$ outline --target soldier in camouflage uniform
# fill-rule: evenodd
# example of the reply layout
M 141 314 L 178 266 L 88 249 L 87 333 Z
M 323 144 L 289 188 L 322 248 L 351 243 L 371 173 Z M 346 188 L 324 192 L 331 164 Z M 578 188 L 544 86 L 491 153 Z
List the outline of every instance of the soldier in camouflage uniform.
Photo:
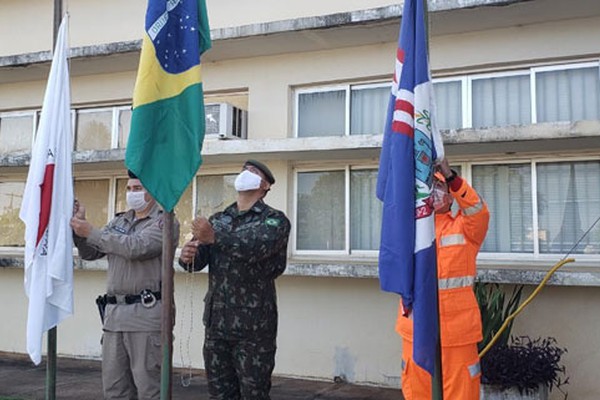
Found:
M 104 309 L 102 347 L 102 376 L 104 399 L 125 400 L 156 400 L 160 399 L 161 345 L 161 300 L 162 212 L 155 200 L 147 193 L 138 179 L 132 173 L 127 183 L 127 203 L 129 211 L 117 214 L 109 224 L 101 229 L 95 228 L 86 220 L 84 206 L 76 202 L 71 225 L 74 232 L 74 242 L 82 259 L 95 260 L 107 255 L 108 260 L 107 283 L 107 293 L 97 300 Z M 179 236 L 179 225 L 175 220 L 173 243 L 176 244 Z
M 237 202 L 207 219 L 201 217 L 195 220 L 192 229 L 194 238 L 183 247 L 179 263 L 190 272 L 202 270 L 208 263 L 209 269 L 209 288 L 205 298 L 204 322 L 205 326 L 205 339 L 203 352 L 210 399 L 229 400 L 268 400 L 275 359 L 278 315 L 274 280 L 286 269 L 287 246 L 291 223 L 283 213 L 268 206 L 262 200 L 275 180 L 269 169 L 263 164 L 254 160 L 248 160 L 235 183 L 238 194 Z

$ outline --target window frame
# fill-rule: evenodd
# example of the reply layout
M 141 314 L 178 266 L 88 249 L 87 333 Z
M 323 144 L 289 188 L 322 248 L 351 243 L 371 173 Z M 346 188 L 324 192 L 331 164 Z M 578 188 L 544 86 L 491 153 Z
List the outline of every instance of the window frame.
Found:
M 392 82 L 379 80 L 377 81 L 371 81 L 355 83 L 324 85 L 309 87 L 302 87 L 294 89 L 294 110 L 293 133 L 293 138 L 302 138 L 321 137 L 319 136 L 298 136 L 298 131 L 300 114 L 299 112 L 300 96 L 303 94 L 322 93 L 338 91 L 344 91 L 345 98 L 344 101 L 345 113 L 344 128 L 344 132 L 340 137 L 357 136 L 361 135 L 351 135 L 351 95 L 353 90 L 360 90 L 389 87 L 390 91 Z M 337 137 L 332 135 L 331 137 Z
M 291 234 L 291 241 L 292 245 L 291 256 L 299 258 L 306 258 L 311 257 L 326 258 L 337 257 L 374 260 L 378 258 L 379 249 L 373 250 L 355 250 L 351 248 L 351 206 L 350 202 L 351 192 L 351 171 L 370 170 L 378 171 L 378 165 L 359 161 L 355 163 L 351 162 L 320 165 L 311 164 L 309 165 L 297 165 L 292 167 L 293 185 L 293 196 L 291 200 L 293 204 L 292 210 L 293 220 L 293 228 Z M 341 170 L 344 174 L 344 225 L 344 249 L 340 250 L 302 250 L 298 249 L 298 191 L 299 174 L 303 173 L 320 172 L 340 172 Z
M 460 165 L 464 172 L 461 176 L 471 184 L 472 182 L 472 166 L 491 165 L 528 164 L 531 169 L 531 199 L 533 243 L 533 253 L 487 252 L 479 251 L 477 259 L 488 262 L 499 261 L 510 262 L 555 261 L 564 257 L 566 253 L 540 253 L 539 236 L 539 223 L 537 201 L 538 203 L 537 182 L 538 178 L 537 173 L 537 168 L 538 164 L 555 163 L 596 162 L 600 162 L 600 156 L 567 156 L 563 157 L 539 157 L 521 158 L 506 160 L 480 160 L 465 162 L 457 162 L 452 165 Z M 577 258 L 580 261 L 600 261 L 600 254 L 586 254 L 576 253 L 569 255 Z M 525 270 L 529 269 L 525 266 Z M 587 229 L 590 227 L 583 227 Z
M 537 74 L 541 72 L 556 71 L 560 71 L 589 68 L 598 68 L 600 75 L 600 60 L 593 60 L 591 61 L 579 61 L 567 63 L 535 66 L 517 68 L 513 70 L 492 72 L 467 74 L 436 78 L 431 79 L 433 83 L 440 83 L 456 81 L 462 82 L 461 88 L 462 104 L 462 118 L 463 120 L 462 129 L 478 129 L 473 127 L 473 81 L 477 80 L 517 76 L 529 76 L 530 88 L 530 111 L 531 117 L 530 124 L 537 124 L 537 99 L 536 95 L 537 79 Z
M 14 111 L 0 112 L 0 123 L 3 118 L 18 117 L 23 117 L 32 116 L 32 128 L 30 140 L 30 152 L 32 151 L 35 141 L 35 137 L 39 120 L 39 110 L 35 110 Z

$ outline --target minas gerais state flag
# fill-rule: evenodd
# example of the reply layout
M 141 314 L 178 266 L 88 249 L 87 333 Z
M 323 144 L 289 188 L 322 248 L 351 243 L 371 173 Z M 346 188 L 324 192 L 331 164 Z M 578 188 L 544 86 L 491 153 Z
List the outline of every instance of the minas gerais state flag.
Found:
M 139 177 L 144 186 L 166 211 L 172 211 L 201 164 L 201 151 L 205 128 L 205 118 L 200 58 L 201 54 L 211 47 L 210 33 L 206 8 L 204 0 L 149 0 L 147 9 L 140 62 L 134 92 L 131 128 L 126 151 L 125 165 Z
M 73 149 L 70 110 L 70 95 L 69 74 L 67 61 L 68 53 L 68 17 L 64 17 L 60 26 L 45 95 L 39 124 L 36 135 L 20 213 L 20 217 L 25 224 L 25 290 L 29 300 L 27 326 L 27 350 L 33 362 L 37 365 L 41 360 L 42 341 L 43 333 L 56 326 L 73 312 L 73 252 L 72 231 L 69 224 L 73 209 L 73 188 L 71 155 Z
M 379 268 L 381 290 L 401 294 L 404 313 L 411 313 L 414 324 L 414 345 L 413 356 L 416 363 L 433 375 L 437 343 L 439 336 L 437 304 L 437 276 L 434 213 L 431 194 L 435 160 L 443 159 L 444 152 L 441 137 L 436 127 L 433 113 L 434 103 L 428 60 L 423 0 L 406 0 L 403 9 L 395 71 L 389 103 L 377 184 L 377 196 L 383 203 L 383 208 Z

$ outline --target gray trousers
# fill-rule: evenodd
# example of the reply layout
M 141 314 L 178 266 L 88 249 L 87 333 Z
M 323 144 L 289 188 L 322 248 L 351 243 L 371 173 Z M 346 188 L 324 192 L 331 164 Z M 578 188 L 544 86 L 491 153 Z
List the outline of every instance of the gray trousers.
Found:
M 161 351 L 161 332 L 113 332 L 105 331 L 103 335 L 102 350 L 102 376 L 104 400 L 160 400 Z

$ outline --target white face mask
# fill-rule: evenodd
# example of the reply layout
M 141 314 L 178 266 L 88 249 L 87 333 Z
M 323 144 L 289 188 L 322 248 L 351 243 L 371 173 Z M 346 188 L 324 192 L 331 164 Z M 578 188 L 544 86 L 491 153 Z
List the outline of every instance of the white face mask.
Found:
M 142 211 L 148 206 L 149 202 L 145 200 L 145 191 L 139 191 L 135 192 L 126 192 L 126 201 L 128 208 L 132 209 L 136 211 Z
M 234 184 L 236 191 L 240 192 L 245 191 L 255 190 L 260 188 L 261 181 L 262 181 L 261 177 L 256 174 L 251 172 L 248 170 L 243 170 L 236 178 Z
M 438 188 L 434 188 L 432 193 L 434 210 L 440 210 L 452 202 L 451 197 L 448 192 L 445 191 Z

